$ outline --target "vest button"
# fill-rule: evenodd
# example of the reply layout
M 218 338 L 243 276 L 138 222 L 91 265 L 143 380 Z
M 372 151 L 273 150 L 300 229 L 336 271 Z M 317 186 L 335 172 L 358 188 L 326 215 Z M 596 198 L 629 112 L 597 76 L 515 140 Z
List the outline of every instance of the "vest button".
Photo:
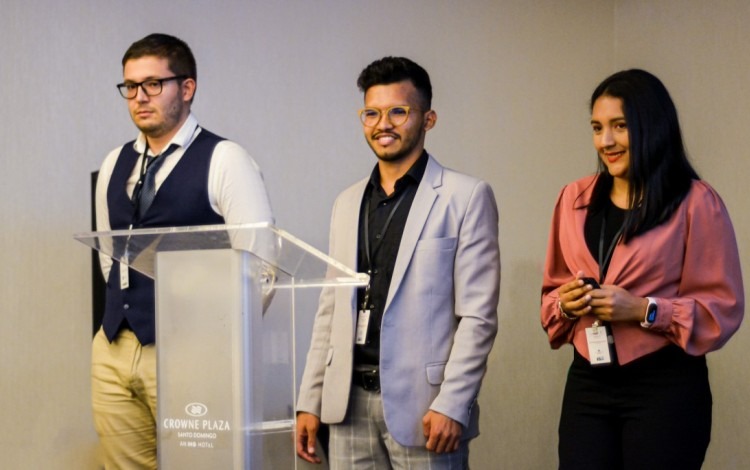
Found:
M 129 304 L 124 304 L 123 307 L 124 310 L 128 310 L 129 308 Z

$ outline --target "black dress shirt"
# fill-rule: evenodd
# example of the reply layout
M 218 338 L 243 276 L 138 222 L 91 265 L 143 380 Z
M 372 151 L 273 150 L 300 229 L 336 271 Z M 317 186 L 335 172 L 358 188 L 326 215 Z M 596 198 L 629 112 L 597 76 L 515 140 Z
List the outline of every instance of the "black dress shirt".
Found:
M 370 274 L 369 292 L 366 296 L 367 288 L 359 288 L 358 293 L 358 310 L 365 308 L 371 311 L 365 345 L 355 345 L 354 365 L 379 365 L 380 334 L 383 311 L 387 297 L 400 244 L 410 209 L 420 182 L 424 174 L 428 160 L 427 152 L 423 152 L 421 156 L 404 175 L 396 181 L 394 191 L 391 195 L 386 195 L 380 183 L 380 176 L 378 166 L 373 170 L 369 183 L 365 190 L 360 211 L 360 220 L 358 234 L 358 271 Z M 367 216 L 367 226 L 369 233 L 365 234 L 365 216 Z M 369 257 L 366 249 L 369 244 Z M 367 298 L 367 306 L 363 305 Z

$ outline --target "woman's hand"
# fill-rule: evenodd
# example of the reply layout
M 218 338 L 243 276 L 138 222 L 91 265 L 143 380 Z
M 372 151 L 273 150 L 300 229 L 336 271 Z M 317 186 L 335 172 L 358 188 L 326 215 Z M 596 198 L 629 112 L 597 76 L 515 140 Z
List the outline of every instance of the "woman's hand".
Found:
M 591 313 L 601 320 L 610 322 L 631 321 L 636 321 L 640 322 L 644 320 L 648 303 L 646 298 L 635 296 L 631 294 L 626 290 L 620 287 L 613 285 L 602 285 L 600 289 L 590 291 L 588 305 Z
M 586 274 L 580 270 L 574 280 L 559 287 L 558 292 L 559 306 L 562 311 L 568 317 L 573 317 L 577 318 L 585 315 L 591 312 L 592 308 L 588 303 L 593 299 L 589 293 L 594 289 L 591 285 L 585 284 L 582 279 Z

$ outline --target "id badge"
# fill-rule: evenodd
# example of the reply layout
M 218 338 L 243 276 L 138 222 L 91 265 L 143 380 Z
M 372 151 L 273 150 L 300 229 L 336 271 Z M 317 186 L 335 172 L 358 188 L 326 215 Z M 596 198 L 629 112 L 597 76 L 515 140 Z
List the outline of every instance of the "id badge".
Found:
M 119 264 L 120 286 L 121 290 L 128 289 L 129 285 L 129 268 L 124 262 L 126 259 L 122 258 Z
M 586 328 L 586 333 L 589 355 L 589 359 L 592 366 L 610 365 L 612 361 L 610 350 L 609 336 L 606 325 L 598 325 L 598 322 L 595 322 L 592 327 Z
M 359 310 L 358 315 L 356 331 L 355 341 L 357 345 L 364 345 L 366 342 L 369 323 L 370 317 L 370 309 L 366 310 Z

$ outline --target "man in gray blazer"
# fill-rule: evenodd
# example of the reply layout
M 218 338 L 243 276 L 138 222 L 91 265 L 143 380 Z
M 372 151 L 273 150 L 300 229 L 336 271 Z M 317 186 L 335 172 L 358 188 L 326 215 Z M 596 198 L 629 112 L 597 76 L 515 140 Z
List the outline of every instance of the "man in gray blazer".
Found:
M 330 256 L 371 275 L 367 288 L 326 288 L 321 295 L 297 406 L 297 455 L 310 462 L 321 462 L 314 449 L 321 421 L 331 425 L 329 460 L 332 469 L 373 468 L 468 468 L 468 441 L 478 435 L 478 408 L 476 401 L 496 333 L 500 272 L 497 208 L 492 190 L 484 181 L 442 167 L 424 148 L 425 134 L 436 124 L 437 114 L 431 109 L 432 89 L 427 71 L 407 58 L 386 57 L 370 64 L 360 75 L 357 86 L 364 92 L 365 106 L 360 112 L 365 138 L 379 160 L 371 175 L 342 192 L 334 204 L 330 232 Z

